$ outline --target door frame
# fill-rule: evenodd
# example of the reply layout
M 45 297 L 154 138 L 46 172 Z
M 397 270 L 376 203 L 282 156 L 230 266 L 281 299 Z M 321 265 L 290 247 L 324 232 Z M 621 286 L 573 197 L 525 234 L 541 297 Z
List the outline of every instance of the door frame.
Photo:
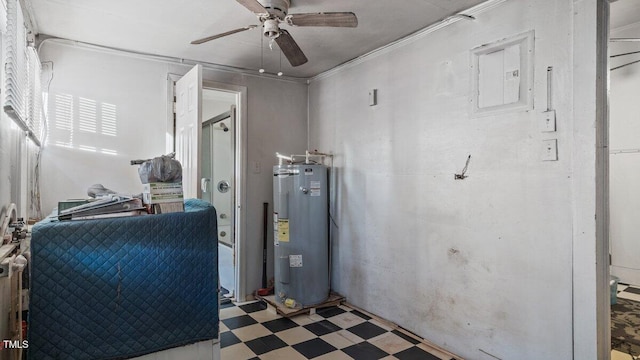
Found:
M 234 230 L 235 234 L 234 251 L 234 269 L 235 287 L 234 291 L 237 301 L 243 301 L 247 298 L 246 287 L 246 248 L 245 244 L 246 232 L 246 209 L 247 157 L 248 109 L 247 87 L 219 82 L 206 79 L 203 73 L 203 89 L 207 89 L 226 92 L 234 93 L 236 97 L 236 117 L 234 173 L 235 179 L 235 219 Z M 167 77 L 167 124 L 166 145 L 167 153 L 175 150 L 175 123 L 174 118 L 175 82 L 180 79 L 183 75 L 169 73 Z
M 609 0 L 575 1 L 573 5 L 573 64 L 572 87 L 573 91 L 571 144 L 573 221 L 572 257 L 573 359 L 595 358 L 609 360 L 611 355 L 609 271 L 608 168 L 608 80 Z

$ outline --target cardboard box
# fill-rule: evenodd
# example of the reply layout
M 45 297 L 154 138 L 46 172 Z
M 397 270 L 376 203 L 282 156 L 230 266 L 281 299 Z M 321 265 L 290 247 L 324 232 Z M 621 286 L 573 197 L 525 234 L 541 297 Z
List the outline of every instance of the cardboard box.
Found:
M 157 204 L 166 203 L 183 202 L 184 198 L 182 193 L 153 194 L 145 192 L 141 195 L 143 195 L 143 203 L 148 204 Z
M 151 205 L 151 209 L 153 214 L 159 214 L 179 212 L 184 212 L 184 204 L 181 200 L 180 202 L 171 202 L 167 203 L 153 204 Z
M 182 193 L 182 182 L 172 183 L 166 183 L 156 182 L 154 183 L 143 184 L 143 192 L 155 194 L 172 193 Z

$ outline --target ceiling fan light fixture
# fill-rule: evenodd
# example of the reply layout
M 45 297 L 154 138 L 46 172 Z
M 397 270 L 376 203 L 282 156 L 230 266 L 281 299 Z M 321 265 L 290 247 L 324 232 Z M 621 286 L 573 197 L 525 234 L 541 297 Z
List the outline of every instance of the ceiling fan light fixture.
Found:
M 263 32 L 264 36 L 272 40 L 277 38 L 280 34 L 279 24 L 278 20 L 273 19 L 269 19 L 264 21 L 263 26 Z

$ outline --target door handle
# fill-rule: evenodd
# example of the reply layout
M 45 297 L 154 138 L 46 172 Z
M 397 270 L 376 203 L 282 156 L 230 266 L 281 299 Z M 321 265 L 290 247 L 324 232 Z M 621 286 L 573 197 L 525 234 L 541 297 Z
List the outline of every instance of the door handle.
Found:
M 211 180 L 207 178 L 201 178 L 201 188 L 202 192 L 208 192 L 208 184 L 209 184 Z
M 229 190 L 230 186 L 229 182 L 225 180 L 218 182 L 217 187 L 218 191 L 222 193 L 226 193 Z

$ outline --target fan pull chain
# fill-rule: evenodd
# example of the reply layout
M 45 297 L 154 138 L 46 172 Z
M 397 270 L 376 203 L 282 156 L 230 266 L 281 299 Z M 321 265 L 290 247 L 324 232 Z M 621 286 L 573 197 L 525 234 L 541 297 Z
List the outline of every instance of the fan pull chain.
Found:
M 261 50 L 260 48 L 261 56 L 261 61 L 260 66 L 259 73 L 264 73 L 265 71 L 263 64 L 264 64 L 264 37 L 261 33 L 260 35 L 261 41 Z

